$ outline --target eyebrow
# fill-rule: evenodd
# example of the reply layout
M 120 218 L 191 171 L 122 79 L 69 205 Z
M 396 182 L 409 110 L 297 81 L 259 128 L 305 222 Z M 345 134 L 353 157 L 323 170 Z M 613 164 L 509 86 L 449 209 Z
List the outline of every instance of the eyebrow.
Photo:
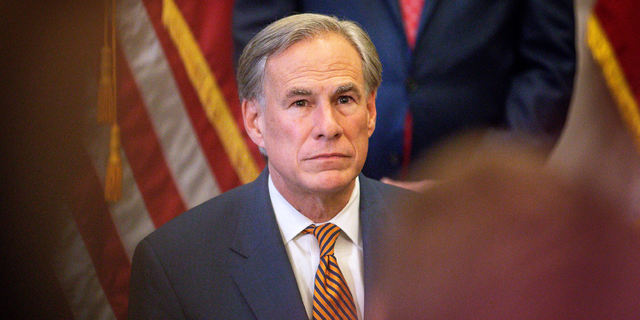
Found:
M 289 98 L 300 96 L 308 96 L 312 95 L 312 91 L 308 89 L 300 88 L 292 88 L 287 92 L 286 97 Z
M 352 92 L 358 97 L 362 96 L 361 95 L 361 93 L 357 86 L 353 83 L 346 83 L 348 84 L 341 85 L 335 90 L 335 94 L 340 94 L 348 92 Z
M 334 92 L 337 95 L 342 94 L 348 92 L 352 92 L 358 97 L 360 97 L 362 93 L 354 83 L 347 83 L 342 85 L 338 86 Z M 310 96 L 314 93 L 310 89 L 302 88 L 296 88 L 294 87 L 289 90 L 286 95 L 287 98 L 302 96 Z

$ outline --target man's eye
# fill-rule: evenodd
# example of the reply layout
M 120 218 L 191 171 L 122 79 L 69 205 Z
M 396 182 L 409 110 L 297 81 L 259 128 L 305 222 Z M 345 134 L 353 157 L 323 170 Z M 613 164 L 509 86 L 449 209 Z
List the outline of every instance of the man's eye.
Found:
M 303 100 L 298 100 L 293 103 L 294 106 L 299 107 L 304 107 L 308 105 L 307 101 Z
M 351 98 L 347 96 L 342 96 L 338 98 L 338 103 L 341 104 L 346 104 L 350 102 L 351 100 Z

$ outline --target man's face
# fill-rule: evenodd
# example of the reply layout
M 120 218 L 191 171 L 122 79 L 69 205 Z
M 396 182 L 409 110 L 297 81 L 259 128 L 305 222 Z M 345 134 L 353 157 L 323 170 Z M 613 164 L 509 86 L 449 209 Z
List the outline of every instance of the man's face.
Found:
M 264 87 L 264 109 L 254 101 L 247 104 L 255 106 L 256 116 L 248 119 L 245 111 L 245 122 L 250 122 L 247 126 L 254 142 L 267 150 L 269 170 L 275 185 L 282 194 L 290 193 L 330 194 L 346 190 L 351 187 L 364 164 L 368 148 L 368 140 L 375 128 L 375 92 L 366 93 L 360 56 L 351 44 L 340 35 L 328 34 L 323 36 L 298 42 L 280 54 L 267 59 Z M 256 130 L 250 130 L 254 123 Z

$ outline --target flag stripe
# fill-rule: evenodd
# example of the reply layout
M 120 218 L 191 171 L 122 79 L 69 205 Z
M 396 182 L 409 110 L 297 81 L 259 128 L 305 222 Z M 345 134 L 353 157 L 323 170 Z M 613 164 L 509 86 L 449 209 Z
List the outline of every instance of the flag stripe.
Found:
M 173 76 L 143 4 L 140 0 L 120 1 L 120 12 L 119 16 L 120 36 L 123 51 L 131 69 L 141 96 L 148 110 L 148 114 L 160 147 L 167 158 L 166 162 L 176 183 L 180 197 L 185 203 L 187 208 L 192 207 L 219 193 L 218 187 L 204 155 L 197 140 L 193 138 L 195 134 L 190 122 Z
M 122 155 L 122 169 L 123 173 L 122 186 L 123 195 L 122 199 L 109 205 L 109 210 L 113 221 L 120 236 L 128 257 L 131 261 L 135 247 L 140 240 L 154 230 L 155 226 L 144 205 L 144 202 L 136 184 L 126 155 Z M 90 117 L 91 120 L 86 123 L 87 131 L 85 147 L 89 154 L 93 164 L 94 169 L 101 181 L 101 185 L 104 185 L 105 172 L 108 155 L 108 150 L 103 146 L 108 145 L 109 137 L 109 131 L 108 127 L 98 125 L 95 121 L 91 121 L 95 117 Z
M 83 152 L 77 164 L 77 172 L 79 176 L 76 179 L 78 186 L 71 195 L 73 200 L 69 204 L 69 208 L 88 251 L 100 283 L 117 319 L 125 319 L 128 302 L 128 289 L 130 273 L 130 263 L 109 213 L 105 200 L 102 186 L 91 164 L 91 160 L 87 154 Z
M 177 48 L 184 63 L 191 82 L 195 87 L 208 119 L 213 123 L 219 137 L 223 137 L 222 144 L 232 164 L 242 183 L 247 183 L 255 179 L 258 174 L 258 168 L 242 137 L 236 121 L 229 110 L 215 78 L 210 69 L 201 51 L 181 13 L 172 0 L 164 0 L 163 5 L 163 12 L 162 17 L 164 24 Z
M 75 319 L 115 319 L 115 315 L 98 280 L 90 255 L 70 212 L 68 207 L 59 209 L 59 214 L 67 222 L 59 233 L 59 240 L 56 252 L 52 257 L 54 270 L 67 300 L 72 314 Z
M 74 314 L 79 319 L 111 319 L 116 318 L 113 310 L 107 301 L 105 292 L 100 284 L 111 283 L 109 277 L 105 277 L 103 272 L 98 274 L 88 250 L 92 248 L 99 251 L 104 249 L 88 243 L 85 245 L 78 229 L 79 225 L 74 224 L 68 226 L 65 232 L 70 239 L 59 245 L 61 254 L 56 269 L 61 284 L 64 288 Z M 114 272 L 129 272 L 130 263 L 135 247 L 140 240 L 155 229 L 154 225 L 145 209 L 141 196 L 138 190 L 126 157 L 123 155 L 123 199 L 107 208 L 111 220 L 106 219 L 103 221 L 112 222 L 119 238 L 111 241 L 120 241 L 124 252 L 117 254 L 119 260 L 125 260 L 129 263 L 107 263 L 99 261 L 94 262 L 102 268 L 109 268 Z M 87 157 L 93 165 L 86 168 L 80 165 L 77 171 L 86 177 L 92 177 L 97 180 L 92 182 L 98 190 L 103 185 L 108 154 L 109 128 L 96 124 L 95 109 L 90 107 L 86 124 L 85 149 L 88 153 Z M 103 232 L 103 228 L 110 228 L 111 224 L 103 226 L 101 221 L 96 221 L 93 225 L 85 226 L 85 233 Z M 124 287 L 104 287 L 112 294 L 127 299 L 128 285 Z M 100 208 L 107 207 L 100 191 L 89 200 L 100 204 Z M 92 212 L 90 208 L 85 208 L 75 215 L 86 215 Z M 126 314 L 126 306 L 117 309 L 118 315 Z M 72 199 L 71 204 L 78 203 L 79 199 Z M 86 189 L 80 185 L 78 189 Z M 90 171 L 81 172 L 86 169 Z
M 633 72 L 625 72 L 616 53 L 615 49 L 609 39 L 609 34 L 604 30 L 599 18 L 595 15 L 591 15 L 587 21 L 587 41 L 595 60 L 599 63 L 602 68 L 604 77 L 620 112 L 621 116 L 634 136 L 639 151 L 640 149 L 640 110 L 637 96 L 638 92 L 634 93 L 628 83 L 626 75 Z
M 121 239 L 123 246 L 130 261 L 132 260 L 133 254 L 136 246 L 141 240 L 156 229 L 153 221 L 146 210 L 144 202 L 135 182 L 127 157 L 123 155 L 123 198 L 117 202 L 110 204 L 109 208 L 111 213 L 111 217 Z
M 196 131 L 197 137 L 208 160 L 210 167 L 214 174 L 221 192 L 229 190 L 241 184 L 239 178 L 230 162 L 228 157 L 215 130 L 206 115 L 195 90 L 191 84 L 183 63 L 171 39 L 163 25 L 161 20 L 162 8 L 162 3 L 158 1 L 147 0 L 143 0 L 145 6 L 156 33 L 156 35 L 163 49 L 167 60 L 173 72 L 173 76 L 178 86 L 187 111 L 190 117 Z
M 142 195 L 149 214 L 157 227 L 162 225 L 186 209 L 164 156 L 141 98 L 127 66 L 122 63 L 119 67 L 120 72 L 118 92 L 123 103 L 129 102 L 125 105 L 121 105 L 119 112 L 119 119 L 122 135 L 127 138 L 122 140 L 122 146 L 130 164 L 139 189 Z
M 192 31 L 194 36 L 216 79 L 230 111 L 241 129 L 242 136 L 253 157 L 256 164 L 262 169 L 265 165 L 264 158 L 243 127 L 243 120 L 235 77 L 235 70 L 233 62 L 233 45 L 231 25 L 233 6 L 233 1 L 204 1 L 176 0 L 175 2 Z
M 597 16 L 603 30 L 627 79 L 627 83 L 635 95 L 636 101 L 640 100 L 640 58 L 640 45 L 637 39 L 637 33 L 640 28 L 640 19 L 637 14 L 640 12 L 640 2 L 636 0 L 599 0 L 594 7 L 594 14 Z

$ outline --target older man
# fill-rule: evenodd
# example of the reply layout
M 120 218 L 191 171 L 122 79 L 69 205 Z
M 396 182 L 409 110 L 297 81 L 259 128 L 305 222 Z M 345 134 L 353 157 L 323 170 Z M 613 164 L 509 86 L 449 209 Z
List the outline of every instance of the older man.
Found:
M 268 156 L 268 166 L 255 181 L 221 195 L 189 211 L 163 226 L 140 243 L 134 255 L 131 285 L 130 318 L 279 319 L 327 318 L 332 319 L 362 319 L 365 313 L 365 294 L 370 286 L 372 259 L 380 237 L 384 237 L 386 213 L 400 189 L 367 178 L 360 174 L 367 155 L 368 140 L 374 131 L 376 120 L 375 96 L 381 77 L 381 66 L 375 49 L 366 33 L 353 23 L 322 15 L 304 14 L 281 19 L 268 26 L 251 41 L 239 59 L 238 82 L 245 127 L 251 138 Z

